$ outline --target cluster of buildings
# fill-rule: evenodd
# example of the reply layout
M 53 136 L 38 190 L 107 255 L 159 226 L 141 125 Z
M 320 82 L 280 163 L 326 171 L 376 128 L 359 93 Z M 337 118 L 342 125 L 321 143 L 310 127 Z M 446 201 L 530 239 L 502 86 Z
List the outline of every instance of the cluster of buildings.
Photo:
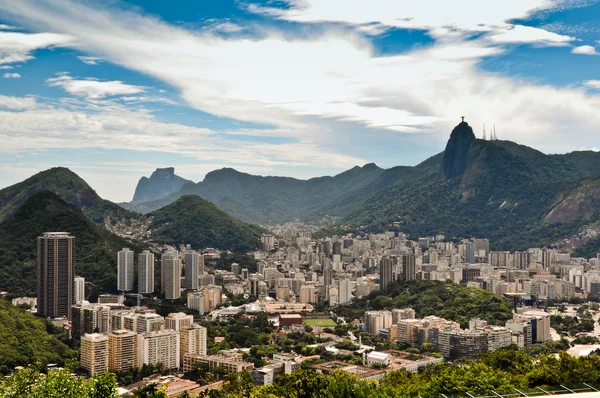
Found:
M 166 318 L 154 313 L 134 310 L 124 313 L 123 309 L 112 315 L 109 310 L 107 323 L 103 322 L 93 328 L 95 332 L 87 332 L 94 324 L 92 320 L 91 308 L 82 308 L 75 311 L 82 313 L 74 319 L 73 323 L 77 330 L 76 339 L 80 340 L 81 366 L 93 375 L 107 371 L 117 372 L 144 365 L 160 365 L 165 369 L 177 369 L 183 367 L 184 359 L 190 356 L 200 356 L 205 357 L 207 353 L 207 331 L 204 327 L 194 323 L 193 316 L 177 313 L 170 314 Z M 75 326 L 77 322 L 82 325 Z
M 419 348 L 423 343 L 433 343 L 445 358 L 453 359 L 465 357 L 474 358 L 479 354 L 492 351 L 515 344 L 520 347 L 529 347 L 533 344 L 550 340 L 550 315 L 543 311 L 530 309 L 517 312 L 511 320 L 503 327 L 488 325 L 486 321 L 475 319 L 471 320 L 468 329 L 461 329 L 458 323 L 434 316 L 428 316 L 422 319 L 415 319 L 415 310 L 408 309 L 395 309 L 391 311 L 365 311 L 364 322 L 360 327 L 372 334 L 377 334 L 390 341 L 406 343 Z
M 152 294 L 159 290 L 166 300 L 178 300 L 187 292 L 187 307 L 203 315 L 230 316 L 261 311 L 280 314 L 278 321 L 282 327 L 303 326 L 299 312 L 311 312 L 316 305 L 342 306 L 378 290 L 386 292 L 395 281 L 448 280 L 482 288 L 514 300 L 558 300 L 581 296 L 600 296 L 600 259 L 571 258 L 569 253 L 534 248 L 523 252 L 493 252 L 487 239 L 475 239 L 448 243 L 442 235 L 409 240 L 404 235 L 393 232 L 363 236 L 336 236 L 312 239 L 313 228 L 297 223 L 276 227 L 277 235 L 265 234 L 261 237 L 261 250 L 254 253 L 258 268 L 251 271 L 233 262 L 230 270 L 206 270 L 204 255 L 188 248 L 178 251 L 171 248 L 159 255 L 147 250 L 137 254 L 126 248 L 117 253 L 117 289 L 121 294 L 101 294 L 96 303 L 86 302 L 86 281 L 74 272 L 75 237 L 65 232 L 48 232 L 38 238 L 37 295 L 35 302 L 25 300 L 23 304 L 35 305 L 40 317 L 68 320 L 72 337 L 81 341 L 81 363 L 92 375 L 106 371 L 121 371 L 147 363 L 189 371 L 197 363 L 207 363 L 209 370 L 218 369 L 233 372 L 250 369 L 256 384 L 267 384 L 280 374 L 292 372 L 299 367 L 298 357 L 281 354 L 265 367 L 256 370 L 237 352 L 222 352 L 217 355 L 207 355 L 207 330 L 184 313 L 172 313 L 165 317 L 141 305 L 129 308 L 124 306 L 124 296 Z M 472 320 L 468 329 L 463 329 L 455 322 L 432 316 L 417 320 L 413 309 L 397 309 L 392 311 L 366 311 L 361 328 L 390 340 L 417 346 L 427 342 L 435 344 L 445 358 L 469 357 L 515 343 L 523 348 L 550 339 L 549 316 L 541 311 L 519 309 L 503 327 L 491 326 L 480 320 Z M 410 371 L 440 358 L 413 358 L 392 351 L 365 355 L 362 366 L 338 363 L 322 364 L 318 370 L 324 372 L 341 367 L 364 378 L 378 378 L 380 373 L 373 373 L 374 363 L 391 370 L 402 365 Z M 221 307 L 226 293 L 245 297 L 248 303 L 241 307 Z M 160 265 L 160 281 L 155 282 L 155 265 Z

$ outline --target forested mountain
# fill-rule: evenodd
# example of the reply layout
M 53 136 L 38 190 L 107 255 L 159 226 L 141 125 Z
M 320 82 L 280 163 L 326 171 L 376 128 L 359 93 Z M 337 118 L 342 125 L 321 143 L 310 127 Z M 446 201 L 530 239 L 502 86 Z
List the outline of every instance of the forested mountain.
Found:
M 198 195 L 215 204 L 225 211 L 244 221 L 264 224 L 282 222 L 303 218 L 328 204 L 333 204 L 344 196 L 357 191 L 377 179 L 385 171 L 374 164 L 368 164 L 362 167 L 357 166 L 333 177 L 322 177 L 305 180 L 283 177 L 267 177 L 245 174 L 228 167 L 208 173 L 203 181 L 196 184 L 187 184 L 177 193 L 156 201 L 127 206 L 128 208 L 144 213 L 156 210 L 176 200 L 181 196 L 191 194 Z
M 153 219 L 152 225 L 153 233 L 153 239 L 169 244 L 190 244 L 195 248 L 205 248 L 210 247 L 240 251 L 256 250 L 260 242 L 260 234 L 264 231 L 259 227 L 245 223 L 220 210 L 217 206 L 196 195 L 184 195 L 175 202 L 149 214 Z
M 52 192 L 43 191 L 34 194 L 25 201 L 11 217 L 0 224 L 0 290 L 5 290 L 17 295 L 35 296 L 36 277 L 37 237 L 47 231 L 63 231 L 71 233 L 76 239 L 76 274 L 82 276 L 95 287 L 105 292 L 116 291 L 116 265 L 117 251 L 124 247 L 132 247 L 131 243 L 110 233 L 101 226 L 95 224 L 77 207 L 66 202 Z
M 132 202 L 132 204 L 148 202 L 158 200 L 180 191 L 186 183 L 194 183 L 176 175 L 173 167 L 169 168 L 159 168 L 155 170 L 149 178 L 145 177 L 141 178 L 136 188 Z
M 69 169 L 62 167 L 57 167 L 40 172 L 19 183 L 0 190 L 0 222 L 6 219 L 12 214 L 35 193 L 42 191 L 51 191 L 67 202 L 79 208 L 96 223 L 102 223 L 106 215 L 122 218 L 132 217 L 133 213 L 114 203 L 103 199 L 82 179 Z
M 600 208 L 597 203 L 599 185 L 596 174 L 600 171 L 600 154 L 592 152 L 576 152 L 565 155 L 546 155 L 531 148 L 508 141 L 487 141 L 475 139 L 468 142 L 468 151 L 458 150 L 450 142 L 437 171 L 433 167 L 418 179 L 390 186 L 351 208 L 345 215 L 341 223 L 348 230 L 376 231 L 388 228 L 395 222 L 402 231 L 418 235 L 444 233 L 450 236 L 465 237 L 477 236 L 490 238 L 494 247 L 512 250 L 551 244 L 562 238 L 578 232 L 583 227 L 594 223 L 600 214 Z

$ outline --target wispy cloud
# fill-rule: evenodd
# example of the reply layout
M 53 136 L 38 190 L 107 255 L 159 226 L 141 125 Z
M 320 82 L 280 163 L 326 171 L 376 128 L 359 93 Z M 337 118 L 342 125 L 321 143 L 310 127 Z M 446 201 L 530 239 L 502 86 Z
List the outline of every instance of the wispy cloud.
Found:
M 67 35 L 51 33 L 40 33 L 32 34 L 16 32 L 10 32 L 0 31 L 0 64 L 22 63 L 34 58 L 31 53 L 35 50 L 45 48 L 56 46 L 62 46 L 68 44 L 73 44 L 73 38 Z
M 5 79 L 16 79 L 21 78 L 21 75 L 18 73 L 4 73 L 2 77 Z
M 79 59 L 86 64 L 91 65 L 98 65 L 101 63 L 102 59 L 103 58 L 91 56 L 78 56 L 77 58 Z
M 137 94 L 143 92 L 145 87 L 126 84 L 120 81 L 102 81 L 91 79 L 77 79 L 72 77 L 67 73 L 63 72 L 54 78 L 47 79 L 46 82 L 50 87 L 60 87 L 69 93 L 74 95 L 86 97 L 92 99 L 99 99 L 109 96 Z

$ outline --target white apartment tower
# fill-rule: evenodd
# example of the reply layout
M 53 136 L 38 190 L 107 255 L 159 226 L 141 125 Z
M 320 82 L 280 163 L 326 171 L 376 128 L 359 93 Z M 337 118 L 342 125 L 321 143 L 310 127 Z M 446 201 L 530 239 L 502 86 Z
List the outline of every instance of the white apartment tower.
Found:
M 128 248 L 124 248 L 118 252 L 118 261 L 117 284 L 117 290 L 122 291 L 133 291 L 134 269 L 134 252 Z
M 352 299 L 352 283 L 350 279 L 341 279 L 339 282 L 339 286 L 338 290 L 339 294 L 338 303 L 340 304 L 344 304 L 350 302 Z
M 154 263 L 155 261 L 154 254 L 147 250 L 145 250 L 138 255 L 138 293 L 143 294 L 148 294 L 154 292 Z
M 85 278 L 81 277 L 75 277 L 74 282 L 74 292 L 75 296 L 74 298 L 75 304 L 79 304 L 83 301 L 85 300 Z
M 145 333 L 141 342 L 141 353 L 143 360 L 141 361 L 145 364 L 163 364 L 165 369 L 174 369 L 179 367 L 180 361 L 180 334 L 173 330 L 163 330 L 149 333 Z

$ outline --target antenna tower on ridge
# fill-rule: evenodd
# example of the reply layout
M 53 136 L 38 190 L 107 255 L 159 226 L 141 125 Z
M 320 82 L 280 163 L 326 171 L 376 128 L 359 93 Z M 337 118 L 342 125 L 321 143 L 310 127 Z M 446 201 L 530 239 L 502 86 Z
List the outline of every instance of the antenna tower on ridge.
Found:
M 487 138 L 485 128 L 485 124 L 483 124 L 483 140 L 486 140 Z
M 495 128 L 495 124 L 494 123 L 493 130 L 493 140 L 498 140 L 497 135 Z

